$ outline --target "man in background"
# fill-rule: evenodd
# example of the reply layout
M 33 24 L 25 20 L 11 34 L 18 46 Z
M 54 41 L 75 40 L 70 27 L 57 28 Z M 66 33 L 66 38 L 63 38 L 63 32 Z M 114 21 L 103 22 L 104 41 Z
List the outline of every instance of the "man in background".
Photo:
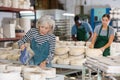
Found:
M 88 41 L 92 36 L 92 29 L 89 23 L 85 22 L 86 21 L 81 21 L 79 16 L 77 14 L 74 18 L 74 22 L 76 23 L 72 26 L 71 34 L 72 36 L 72 40 L 75 41 Z

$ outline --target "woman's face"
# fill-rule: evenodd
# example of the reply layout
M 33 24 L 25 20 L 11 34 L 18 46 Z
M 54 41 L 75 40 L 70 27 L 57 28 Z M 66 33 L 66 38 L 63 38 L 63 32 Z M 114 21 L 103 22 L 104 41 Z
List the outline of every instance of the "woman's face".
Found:
M 110 19 L 106 18 L 108 17 L 104 17 L 103 16 L 102 21 L 103 26 L 108 26 Z
M 39 27 L 40 33 L 41 35 L 45 35 L 46 34 L 51 30 L 48 24 L 49 23 L 46 23 L 44 24 Z

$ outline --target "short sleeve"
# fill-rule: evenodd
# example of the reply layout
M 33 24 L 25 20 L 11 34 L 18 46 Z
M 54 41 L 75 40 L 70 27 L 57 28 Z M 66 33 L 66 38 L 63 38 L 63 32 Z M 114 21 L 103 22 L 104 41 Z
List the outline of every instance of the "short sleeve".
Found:
M 87 32 L 92 32 L 92 29 L 90 24 L 86 22 L 83 22 L 82 24 L 85 28 Z
M 73 35 L 77 34 L 77 30 L 75 25 L 74 24 L 71 31 L 71 35 Z
M 94 34 L 95 32 L 98 36 L 101 25 L 99 25 L 95 27 L 94 32 Z
M 110 26 L 108 27 L 110 27 L 109 36 L 114 35 L 115 37 L 115 32 L 113 28 Z

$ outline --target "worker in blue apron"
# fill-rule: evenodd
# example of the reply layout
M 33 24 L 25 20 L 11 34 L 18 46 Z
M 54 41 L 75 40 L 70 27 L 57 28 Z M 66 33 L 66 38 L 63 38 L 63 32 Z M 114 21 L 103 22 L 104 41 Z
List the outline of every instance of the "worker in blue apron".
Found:
M 31 60 L 33 60 L 30 62 L 33 62 L 29 64 L 31 64 L 38 65 L 44 61 L 45 61 L 49 54 L 49 51 L 50 47 L 49 42 L 46 42 L 42 44 L 38 44 L 34 39 L 31 41 L 31 45 L 30 46 L 33 51 L 34 51 L 34 55 Z M 48 65 L 50 65 L 49 63 Z M 47 67 L 48 67 L 48 66 L 47 65 Z
M 37 65 L 41 67 L 42 68 L 47 67 L 51 67 L 51 62 L 54 56 L 55 42 L 55 38 L 56 38 L 54 34 L 53 33 L 55 25 L 55 21 L 54 20 L 51 16 L 47 15 L 43 15 L 45 16 L 41 16 L 41 18 L 37 20 L 36 27 L 37 28 L 31 28 L 25 35 L 22 39 L 18 41 L 18 45 L 19 45 L 22 52 L 25 52 L 27 46 L 25 44 L 26 42 L 30 42 L 30 46 L 34 53 L 34 55 L 30 60 L 25 57 L 25 60 L 22 60 L 22 56 L 20 57 L 20 61 L 21 59 L 23 63 L 23 61 L 27 61 L 29 60 L 29 64 Z M 22 64 L 27 63 L 25 62 Z M 29 58 L 29 56 L 27 57 Z M 26 52 L 27 54 L 27 51 Z M 24 58 L 24 55 L 23 56 Z

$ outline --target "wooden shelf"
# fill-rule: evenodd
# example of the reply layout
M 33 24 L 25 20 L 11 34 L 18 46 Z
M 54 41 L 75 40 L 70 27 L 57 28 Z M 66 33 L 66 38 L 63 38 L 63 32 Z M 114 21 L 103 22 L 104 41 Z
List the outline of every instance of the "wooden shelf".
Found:
M 0 7 L 0 11 L 3 12 L 12 12 L 19 13 L 21 11 L 31 11 L 35 12 L 35 10 L 31 9 L 23 9 L 17 8 L 5 7 Z M 22 38 L 18 37 L 16 38 L 0 38 L 0 42 L 11 41 L 17 41 L 21 39 Z
M 25 11 L 33 11 L 35 10 L 29 9 L 23 9 L 17 8 L 5 7 L 0 7 L 0 11 L 12 12 L 16 12 Z
M 17 41 L 21 39 L 22 38 L 0 38 L 0 42 L 11 41 Z

